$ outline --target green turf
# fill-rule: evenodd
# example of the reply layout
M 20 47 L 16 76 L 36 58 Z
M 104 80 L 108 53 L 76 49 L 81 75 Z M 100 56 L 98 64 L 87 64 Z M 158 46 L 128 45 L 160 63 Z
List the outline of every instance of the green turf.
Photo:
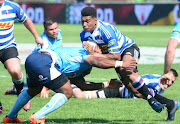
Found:
M 94 123 L 98 124 L 102 123 L 113 124 L 164 124 L 167 117 L 166 110 L 163 110 L 160 114 L 153 111 L 145 100 L 139 99 L 120 99 L 116 98 L 106 99 L 77 99 L 73 97 L 63 106 L 59 109 L 50 114 L 46 118 L 46 124 L 57 124 L 61 123 L 68 124 L 87 124 Z M 167 44 L 170 35 L 173 28 L 173 26 L 124 26 L 120 25 L 122 26 L 117 26 L 120 30 L 122 32 L 128 36 L 136 41 L 139 46 L 146 46 L 165 47 Z M 4 96 L 4 94 L 7 88 L 11 87 L 12 85 L 11 79 L 8 73 L 4 68 L 2 64 L 0 64 L 0 77 L 1 81 L 0 86 L 1 87 L 0 94 L 0 100 L 2 103 L 4 108 L 3 115 L 0 115 L 0 124 L 4 116 L 9 113 L 17 97 L 13 95 Z M 63 33 L 63 42 L 79 42 L 79 33 L 82 29 L 81 25 L 61 25 L 60 23 L 59 27 Z M 92 81 L 99 82 L 113 78 L 118 78 L 114 70 L 115 69 L 108 69 L 106 70 L 94 68 L 91 74 L 86 77 L 87 80 L 92 79 Z M 21 110 L 18 115 L 19 118 L 25 121 L 25 123 L 29 123 L 28 119 L 31 114 L 37 111 L 48 102 L 51 98 L 43 98 L 35 97 L 32 101 L 31 109 L 27 112 Z M 14 33 L 18 44 L 19 43 L 32 43 L 35 41 L 28 31 L 27 32 L 24 26 L 16 23 Z M 139 72 L 141 75 L 150 73 L 157 74 L 163 74 L 163 64 L 146 65 L 138 65 Z M 179 78 L 174 85 L 167 89 L 164 95 L 171 99 L 180 100 L 179 92 L 180 86 L 179 82 Z M 169 124 L 178 124 L 180 121 L 180 111 L 177 111 L 175 121 Z M 43 31 L 42 25 L 35 25 L 39 34 Z M 180 64 L 174 64 L 172 67 L 178 70 L 180 74 Z M 22 71 L 25 77 L 25 70 L 22 64 Z M 52 96 L 54 92 L 50 92 L 50 96 Z

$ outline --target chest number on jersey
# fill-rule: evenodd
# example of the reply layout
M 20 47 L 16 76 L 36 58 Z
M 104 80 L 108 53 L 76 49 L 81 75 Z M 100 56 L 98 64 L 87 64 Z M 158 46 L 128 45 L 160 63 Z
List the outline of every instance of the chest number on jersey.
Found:
M 13 21 L 8 21 L 6 22 L 0 22 L 0 29 L 7 29 L 12 27 L 13 23 Z

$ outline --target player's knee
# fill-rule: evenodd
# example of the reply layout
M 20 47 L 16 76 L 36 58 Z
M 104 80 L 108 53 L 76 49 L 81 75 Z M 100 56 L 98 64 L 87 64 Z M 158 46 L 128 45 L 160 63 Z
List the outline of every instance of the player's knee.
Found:
M 72 97 L 73 93 L 72 89 L 71 91 L 70 89 L 69 91 L 65 93 L 65 96 L 68 98 L 66 99 L 70 99 Z

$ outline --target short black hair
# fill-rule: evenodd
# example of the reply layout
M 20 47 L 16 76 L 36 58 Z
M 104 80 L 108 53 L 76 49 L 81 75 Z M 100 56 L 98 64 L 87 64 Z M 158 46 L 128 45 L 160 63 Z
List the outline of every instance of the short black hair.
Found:
M 94 18 L 98 17 L 97 16 L 97 12 L 95 8 L 91 7 L 86 7 L 82 9 L 81 12 L 81 16 L 90 16 Z
M 178 72 L 174 69 L 170 69 L 170 70 L 176 78 L 177 76 L 178 78 Z
M 57 23 L 57 22 L 54 18 L 48 17 L 44 20 L 43 25 L 46 30 L 48 25 L 49 26 L 55 23 Z

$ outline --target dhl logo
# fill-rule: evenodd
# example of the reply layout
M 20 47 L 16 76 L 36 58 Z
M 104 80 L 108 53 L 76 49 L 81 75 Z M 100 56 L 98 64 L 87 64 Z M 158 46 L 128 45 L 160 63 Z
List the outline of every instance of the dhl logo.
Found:
M 7 29 L 12 27 L 14 21 L 9 21 L 5 22 L 0 22 L 0 29 Z

